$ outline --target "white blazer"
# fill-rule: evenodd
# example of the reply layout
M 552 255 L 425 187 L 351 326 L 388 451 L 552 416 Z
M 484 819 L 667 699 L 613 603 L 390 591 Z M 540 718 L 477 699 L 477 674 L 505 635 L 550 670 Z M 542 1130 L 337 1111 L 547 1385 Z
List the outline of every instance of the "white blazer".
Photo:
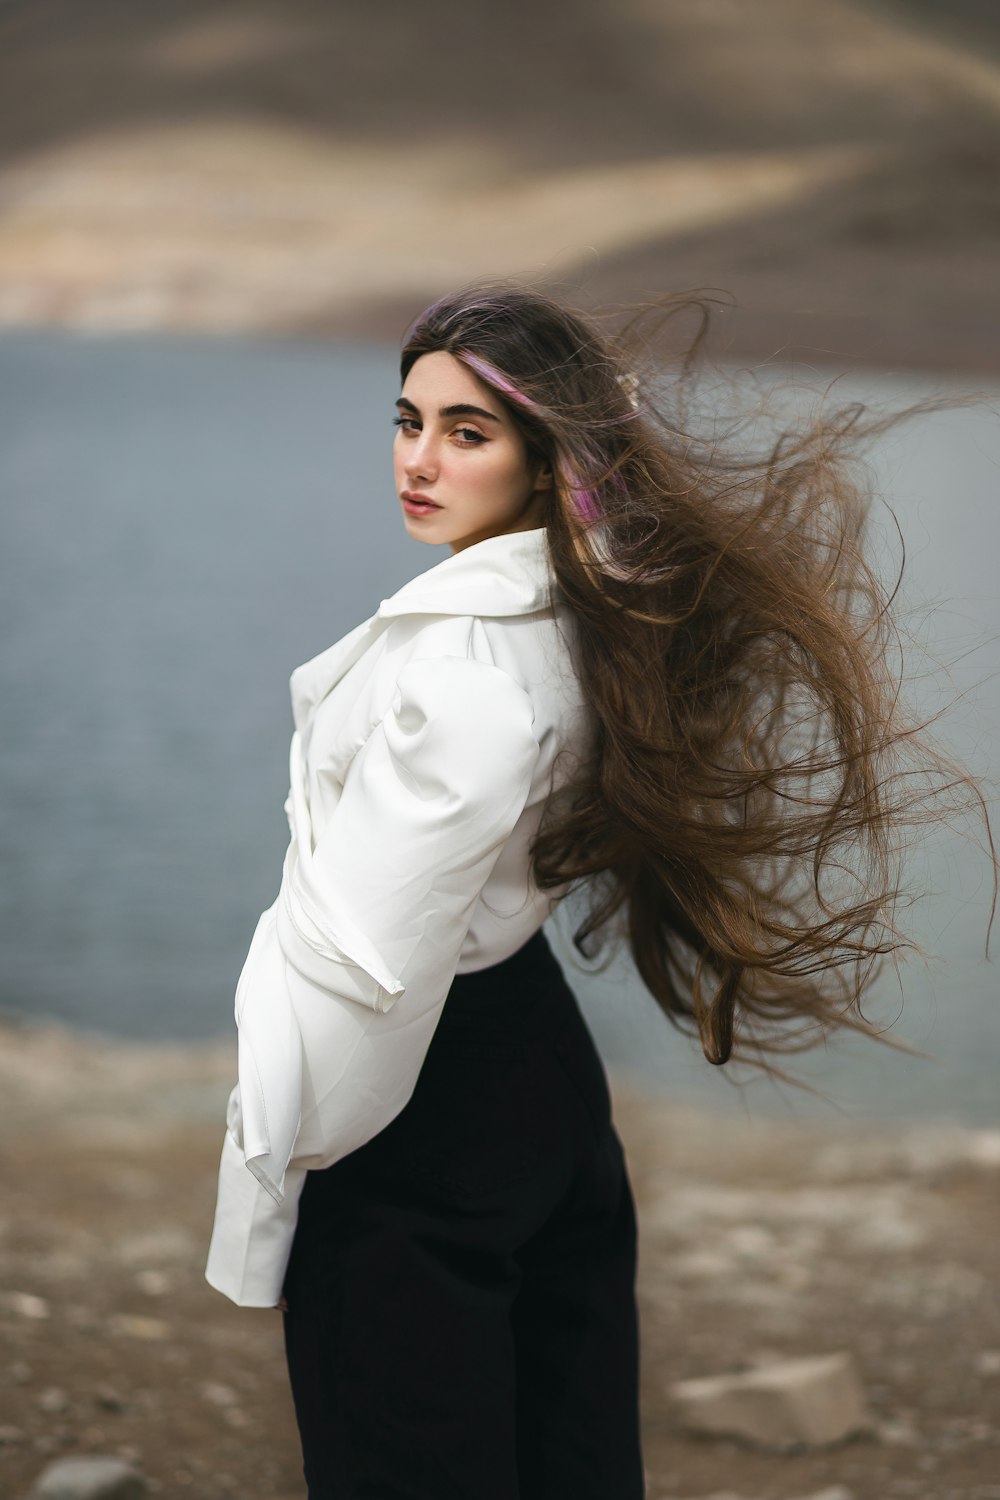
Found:
M 590 743 L 591 724 L 572 659 L 575 620 L 551 574 L 544 528 L 486 539 L 449 556 L 382 601 L 375 615 L 291 675 L 293 730 L 287 812 L 291 836 L 276 902 L 261 915 L 237 986 L 238 1082 L 230 1097 L 206 1279 L 239 1306 L 274 1306 L 279 1299 L 306 1171 L 331 1165 L 381 1131 L 409 1101 L 453 978 L 507 958 L 537 930 L 565 891 L 541 892 L 530 879 L 528 846 L 548 797 L 558 790 Z

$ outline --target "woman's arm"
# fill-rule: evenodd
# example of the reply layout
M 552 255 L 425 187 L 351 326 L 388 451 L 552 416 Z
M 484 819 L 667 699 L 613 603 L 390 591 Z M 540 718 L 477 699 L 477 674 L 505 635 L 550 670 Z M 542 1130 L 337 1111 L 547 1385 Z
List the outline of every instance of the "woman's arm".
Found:
M 479 895 L 528 799 L 539 752 L 530 697 L 508 674 L 488 663 L 455 657 L 413 660 L 402 667 L 392 707 L 351 763 L 337 808 L 310 850 L 305 830 L 296 828 L 279 899 L 265 916 L 239 987 L 240 1081 L 238 1130 L 228 1132 L 208 1280 L 243 1305 L 273 1305 L 277 1299 L 305 1169 L 328 1166 L 378 1133 L 404 1107 L 413 1089 L 447 994 Z

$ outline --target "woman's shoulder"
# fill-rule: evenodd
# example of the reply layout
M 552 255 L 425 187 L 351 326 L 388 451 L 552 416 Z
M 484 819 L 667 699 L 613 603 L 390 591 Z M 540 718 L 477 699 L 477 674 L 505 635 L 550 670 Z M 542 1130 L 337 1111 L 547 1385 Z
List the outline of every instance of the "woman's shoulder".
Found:
M 425 661 L 432 675 L 434 663 L 458 659 L 503 672 L 539 703 L 555 690 L 562 697 L 576 695 L 580 689 L 575 667 L 572 625 L 550 609 L 527 614 L 503 616 L 480 614 L 437 616 L 423 615 L 403 616 L 392 621 L 386 637 L 381 669 L 389 678 L 408 662 Z

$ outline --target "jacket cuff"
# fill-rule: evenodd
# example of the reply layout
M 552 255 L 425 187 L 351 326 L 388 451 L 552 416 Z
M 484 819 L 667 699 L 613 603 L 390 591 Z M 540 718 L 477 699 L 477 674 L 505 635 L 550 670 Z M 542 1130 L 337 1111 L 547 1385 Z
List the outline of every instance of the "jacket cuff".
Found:
M 240 1307 L 275 1307 L 279 1300 L 296 1227 L 299 1197 L 306 1178 L 306 1170 L 290 1167 L 286 1170 L 284 1198 L 279 1205 L 262 1187 L 246 1165 L 241 1148 L 227 1131 L 223 1144 L 215 1216 L 205 1275 L 209 1284 Z

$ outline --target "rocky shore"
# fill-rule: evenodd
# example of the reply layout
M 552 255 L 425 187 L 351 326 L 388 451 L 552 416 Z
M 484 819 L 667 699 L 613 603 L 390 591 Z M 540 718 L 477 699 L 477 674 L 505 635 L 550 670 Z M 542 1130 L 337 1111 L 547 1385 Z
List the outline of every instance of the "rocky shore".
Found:
M 719 1116 L 664 1103 L 615 1078 L 615 1103 L 640 1209 L 645 1434 L 650 1500 L 889 1500 L 1000 1500 L 1000 1132 L 924 1122 L 890 1126 Z M 223 1105 L 235 1063 L 231 1045 L 139 1046 L 44 1027 L 0 1027 L 0 1133 L 5 1191 L 0 1222 L 0 1469 L 3 1495 L 19 1500 L 52 1462 L 85 1454 L 124 1458 L 143 1478 L 142 1494 L 294 1500 L 303 1490 L 277 1313 L 235 1309 L 202 1281 Z M 861 1418 L 831 1442 L 835 1427 L 775 1443 L 773 1403 L 740 1438 L 696 1431 L 677 1382 L 765 1370 L 771 1385 L 786 1386 L 784 1413 L 801 1409 L 807 1367 L 781 1364 L 838 1355 L 830 1369 L 849 1368 Z M 834 1422 L 836 1393 L 820 1388 L 812 1414 Z

